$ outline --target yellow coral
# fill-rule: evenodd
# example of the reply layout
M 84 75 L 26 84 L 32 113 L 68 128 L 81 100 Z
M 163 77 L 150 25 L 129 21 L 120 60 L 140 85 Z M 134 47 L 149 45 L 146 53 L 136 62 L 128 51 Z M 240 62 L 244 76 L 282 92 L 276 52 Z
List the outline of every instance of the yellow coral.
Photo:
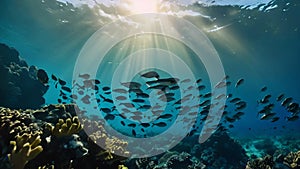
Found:
M 79 132 L 83 128 L 79 121 L 77 116 L 76 116 L 71 119 L 69 118 L 64 121 L 63 119 L 59 119 L 58 123 L 55 126 L 55 127 L 50 124 L 47 125 L 47 126 L 50 130 L 54 136 L 59 137 L 68 136 Z
M 39 133 L 32 134 L 26 134 L 26 133 L 21 136 L 17 136 L 16 141 L 11 141 L 10 144 L 13 145 L 13 149 L 11 154 L 8 155 L 10 161 L 12 165 L 13 169 L 23 169 L 24 167 L 28 162 L 29 161 L 33 159 L 43 151 L 43 150 L 42 146 L 39 145 L 41 141 Z
M 123 165 L 120 165 L 119 164 L 118 169 L 129 169 L 127 167 Z

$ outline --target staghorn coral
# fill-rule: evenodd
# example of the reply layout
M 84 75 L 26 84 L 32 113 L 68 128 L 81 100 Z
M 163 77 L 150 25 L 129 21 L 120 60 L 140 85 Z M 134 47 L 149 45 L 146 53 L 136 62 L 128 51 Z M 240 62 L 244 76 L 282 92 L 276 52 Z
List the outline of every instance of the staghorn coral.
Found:
M 41 141 L 39 133 L 31 134 L 25 134 L 16 137 L 16 141 L 11 141 L 10 144 L 13 145 L 13 149 L 11 153 L 11 154 L 8 155 L 8 157 L 12 165 L 12 168 L 15 169 L 23 169 L 26 164 L 40 154 L 43 150 L 42 146 L 39 145 Z
M 284 159 L 284 164 L 288 166 L 293 169 L 300 169 L 300 151 L 296 152 L 290 152 Z
M 51 131 L 51 132 L 53 136 L 58 137 L 71 136 L 71 135 L 79 132 L 83 128 L 79 121 L 78 117 L 76 115 L 75 117 L 66 119 L 65 122 L 63 119 L 59 119 L 57 125 L 56 123 L 55 127 L 53 126 L 49 123 L 48 122 L 46 127 Z

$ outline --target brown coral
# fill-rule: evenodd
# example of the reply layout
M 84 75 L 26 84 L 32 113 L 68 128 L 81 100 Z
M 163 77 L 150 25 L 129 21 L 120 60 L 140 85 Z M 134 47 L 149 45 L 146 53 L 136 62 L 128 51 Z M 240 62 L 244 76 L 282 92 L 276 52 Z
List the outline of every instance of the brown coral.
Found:
M 300 151 L 296 152 L 290 152 L 284 159 L 284 164 L 288 166 L 293 169 L 300 169 Z

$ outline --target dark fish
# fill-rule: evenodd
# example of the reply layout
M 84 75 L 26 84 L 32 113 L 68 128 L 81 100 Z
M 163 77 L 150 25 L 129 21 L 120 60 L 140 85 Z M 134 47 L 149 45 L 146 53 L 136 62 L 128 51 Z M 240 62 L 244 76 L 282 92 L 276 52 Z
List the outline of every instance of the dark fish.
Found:
M 242 78 L 238 80 L 235 86 L 236 88 L 242 84 L 244 83 L 244 79 Z
M 101 111 L 107 114 L 107 113 L 111 113 L 112 112 L 111 109 L 107 108 L 100 108 Z
M 164 122 L 159 122 L 157 123 L 153 123 L 153 126 L 164 127 L 168 125 Z
M 232 128 L 235 126 L 231 124 L 227 127 Z
M 148 98 L 149 98 L 149 95 L 145 93 L 137 93 L 137 95 L 136 93 L 137 97 Z
M 172 90 L 176 90 L 180 88 L 177 84 L 176 86 L 173 86 L 168 89 Z
M 203 98 L 210 98 L 212 95 L 212 93 L 208 93 L 204 95 Z
M 277 113 L 269 113 L 265 114 L 259 119 L 264 120 L 268 120 L 273 118 L 276 114 Z
M 144 103 L 146 101 L 142 99 L 133 99 L 132 102 L 140 103 Z
M 66 82 L 60 79 L 58 79 L 59 84 L 62 86 L 66 85 Z
M 148 123 L 141 123 L 140 125 L 146 128 L 150 126 L 150 124 Z
M 147 81 L 146 84 L 148 85 L 159 84 L 163 84 L 169 86 L 167 85 L 171 85 L 178 84 L 176 83 L 180 80 L 176 78 L 166 78 L 164 79 L 160 79 L 152 81 Z
M 295 116 L 287 117 L 288 122 L 289 121 L 295 121 L 299 119 L 299 116 L 297 115 L 293 115 Z
M 135 138 L 136 136 L 136 132 L 133 128 L 132 130 L 132 134 Z
M 217 83 L 215 87 L 216 89 L 226 87 L 226 82 L 222 81 L 218 83 Z
M 276 100 L 278 101 L 282 101 L 283 97 L 284 99 L 284 94 L 280 94 L 277 98 Z
M 124 96 L 117 96 L 116 99 L 119 100 L 123 100 L 121 101 L 128 99 Z
M 135 123 L 128 124 L 129 127 L 134 127 L 132 128 L 136 127 L 136 124 Z
M 141 131 L 144 132 L 145 132 L 144 128 L 141 128 Z M 146 137 L 145 135 L 144 137 Z
M 230 103 L 235 103 L 241 100 L 240 98 L 234 98 L 230 100 Z
M 203 85 L 201 85 L 196 88 L 200 91 L 205 89 L 205 86 Z
M 51 76 L 52 80 L 57 81 L 59 79 L 54 75 L 52 74 Z
M 164 90 L 169 86 L 165 85 L 158 85 L 154 86 L 151 86 L 146 89 L 157 89 Z
M 139 109 L 150 109 L 151 107 L 151 105 L 143 105 L 138 108 Z
M 86 104 L 90 104 L 90 99 L 89 101 L 90 97 L 89 95 L 85 95 L 81 100 L 82 102 Z
M 233 95 L 231 93 L 227 95 L 227 98 L 231 98 Z
M 114 120 L 115 119 L 115 115 L 111 114 L 107 114 L 104 118 L 106 120 Z
M 114 103 L 113 100 L 106 98 L 105 97 L 104 102 L 113 103 Z
M 49 78 L 45 70 L 41 69 L 40 68 L 37 72 L 37 77 L 40 82 L 44 84 L 47 84 L 49 80 Z
M 281 104 L 282 106 L 287 107 L 288 104 L 292 102 L 293 99 L 290 97 L 285 99 L 284 99 Z
M 201 102 L 199 106 L 204 107 L 202 106 L 206 106 L 210 104 L 210 100 L 206 100 L 202 102 L 202 104 Z
M 275 118 L 272 118 L 271 122 L 275 122 L 279 120 L 281 118 L 277 117 L 273 117 Z
M 127 91 L 132 92 L 133 92 L 137 94 L 139 93 L 143 93 L 143 91 L 139 88 L 131 88 Z
M 107 91 L 110 90 L 110 87 L 103 87 L 102 89 L 103 91 Z
M 265 86 L 260 89 L 261 92 L 265 92 L 267 89 L 267 87 Z
M 165 114 L 160 116 L 159 115 L 158 119 L 167 119 L 173 117 L 173 115 L 171 114 Z
M 125 126 L 125 122 L 123 121 L 119 122 L 124 126 Z
M 101 82 L 97 79 L 94 80 L 95 84 L 100 84 Z
M 113 92 L 126 94 L 127 92 L 128 94 L 128 91 L 124 89 L 114 89 Z
M 123 82 L 120 84 L 128 88 L 140 88 L 141 86 L 141 84 L 137 82 Z
M 79 74 L 79 77 L 83 79 L 89 79 L 90 77 L 90 75 L 88 74 Z
M 225 116 L 225 120 L 231 123 L 235 122 L 235 119 L 233 118 L 231 118 L 227 116 Z
M 197 80 L 196 83 L 198 83 L 202 82 L 202 79 L 201 78 Z
M 69 87 L 63 86 L 62 85 L 61 89 L 67 92 L 71 93 L 71 89 Z
M 58 103 L 62 103 L 62 100 L 60 99 L 58 99 Z
M 159 78 L 159 74 L 156 72 L 154 71 L 151 71 L 141 74 L 141 77 L 150 78 L 157 78 L 158 79 Z

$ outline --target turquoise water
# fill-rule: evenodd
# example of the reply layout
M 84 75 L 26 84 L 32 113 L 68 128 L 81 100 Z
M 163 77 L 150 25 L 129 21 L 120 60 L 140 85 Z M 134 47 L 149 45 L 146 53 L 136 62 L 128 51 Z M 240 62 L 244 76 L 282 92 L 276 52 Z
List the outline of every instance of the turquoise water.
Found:
M 197 4 L 186 7 L 181 6 L 178 11 L 186 9 L 203 14 L 198 16 L 188 15 L 183 17 L 192 23 L 205 33 L 216 49 L 222 62 L 226 74 L 230 76 L 229 80 L 234 84 L 240 78 L 245 79 L 245 83 L 238 88 L 228 88 L 229 93 L 241 98 L 248 103 L 243 117 L 234 124 L 234 128 L 230 129 L 230 133 L 235 136 L 247 136 L 282 134 L 294 134 L 300 128 L 300 121 L 287 121 L 285 117 L 287 113 L 277 102 L 274 110 L 282 118 L 276 122 L 264 121 L 257 118 L 257 100 L 262 98 L 266 94 L 271 94 L 274 103 L 276 97 L 282 92 L 288 97 L 292 97 L 295 102 L 300 102 L 300 89 L 299 72 L 300 54 L 299 43 L 300 35 L 299 8 L 300 4 L 298 0 L 284 1 L 277 0 L 264 7 L 258 6 L 253 8 L 242 6 L 221 5 L 205 6 Z M 107 13 L 115 17 L 127 14 L 122 13 L 116 14 L 113 7 L 98 6 L 93 8 L 86 5 L 80 6 L 74 6 L 70 3 L 65 3 L 48 0 L 43 1 L 27 0 L 22 1 L 12 0 L 3 0 L 0 4 L 0 42 L 16 48 L 29 65 L 34 65 L 44 69 L 50 74 L 54 74 L 71 84 L 75 62 L 83 46 L 92 34 L 105 25 L 113 21 L 111 17 L 105 17 L 97 12 L 103 7 Z M 114 69 L 121 60 L 135 48 L 131 49 L 126 53 L 118 53 L 117 46 L 106 55 L 106 59 L 98 71 L 98 78 L 108 85 Z M 189 63 L 197 78 L 204 78 L 206 87 L 210 85 L 203 65 L 189 58 L 184 60 Z M 45 95 L 46 104 L 57 103 L 59 91 L 52 86 Z M 124 42 L 141 49 L 142 40 L 137 40 L 133 42 Z M 176 42 L 169 42 L 173 45 L 174 50 L 178 50 L 179 55 L 184 55 L 183 51 L 184 47 L 176 48 Z M 151 47 L 164 46 L 158 37 L 158 42 L 153 44 L 145 44 Z M 269 87 L 264 94 L 259 91 L 264 86 Z M 268 10 L 269 6 L 276 7 Z M 148 38 L 142 35 L 141 39 Z M 191 51 L 188 55 L 192 57 Z M 122 41 L 119 45 L 122 46 Z

